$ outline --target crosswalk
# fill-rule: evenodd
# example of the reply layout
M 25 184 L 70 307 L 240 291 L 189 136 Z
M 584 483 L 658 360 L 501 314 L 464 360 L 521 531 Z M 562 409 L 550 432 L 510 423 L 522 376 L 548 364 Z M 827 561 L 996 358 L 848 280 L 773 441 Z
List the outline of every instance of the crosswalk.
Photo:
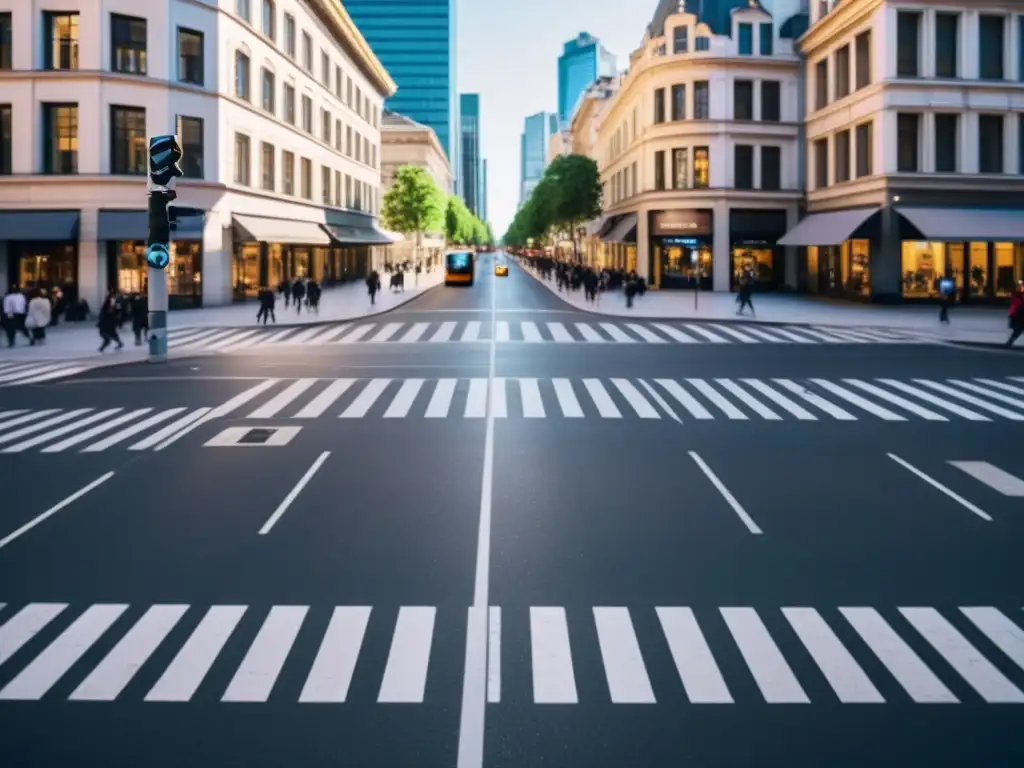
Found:
M 43 383 L 70 377 L 90 370 L 94 365 L 83 362 L 66 362 L 49 361 L 45 362 L 0 362 L 0 387 L 5 387 Z
M 516 342 L 522 343 L 773 344 L 905 344 L 922 342 L 911 334 L 881 329 L 751 324 L 664 322 L 565 322 L 468 320 L 436 322 L 356 322 L 276 329 L 272 326 L 241 328 L 189 328 L 172 330 L 169 335 L 169 348 L 181 352 L 232 352 L 276 345 L 315 345 L 439 343 Z
M 866 606 L 757 608 L 749 606 L 632 608 L 613 606 L 573 609 L 547 605 L 506 610 L 489 608 L 488 701 L 543 705 L 688 703 L 693 704 L 1024 704 L 1024 633 L 1021 609 L 988 606 L 875 608 Z M 456 622 L 454 634 L 465 638 L 466 611 L 423 606 L 400 607 L 275 605 L 268 608 L 221 605 L 99 603 L 75 608 L 63 602 L 0 607 L 0 702 L 31 702 L 61 698 L 69 701 L 158 703 L 218 700 L 222 703 L 423 704 L 437 699 L 431 684 L 439 667 L 456 666 L 465 646 L 438 643 L 439 622 Z M 387 656 L 365 650 L 377 642 L 388 647 Z M 352 686 L 356 677 L 373 685 Z

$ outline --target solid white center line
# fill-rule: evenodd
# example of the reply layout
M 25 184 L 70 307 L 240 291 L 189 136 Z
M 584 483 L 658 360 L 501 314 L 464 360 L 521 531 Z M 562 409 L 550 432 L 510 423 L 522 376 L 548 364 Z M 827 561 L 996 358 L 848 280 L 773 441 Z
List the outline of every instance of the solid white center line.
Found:
M 888 457 L 924 481 L 984 520 L 991 522 L 994 519 L 985 512 L 953 491 L 908 462 L 892 453 L 887 453 Z
M 258 534 L 266 535 L 284 514 L 330 455 L 330 451 L 324 451 L 315 461 L 260 529 Z
M 697 453 L 689 450 L 689 454 L 692 459 L 708 478 L 740 519 L 752 534 L 759 535 L 763 533 L 762 529 L 758 526 L 718 477 Z
M 114 472 L 110 471 L 64 499 L 17 529 L 0 540 L 0 550 L 38 525 L 87 494 L 114 476 Z

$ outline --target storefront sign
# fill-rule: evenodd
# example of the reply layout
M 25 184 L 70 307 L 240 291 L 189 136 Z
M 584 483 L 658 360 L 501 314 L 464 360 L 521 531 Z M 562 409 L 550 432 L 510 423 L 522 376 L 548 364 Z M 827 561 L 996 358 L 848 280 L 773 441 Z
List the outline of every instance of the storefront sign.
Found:
M 679 246 L 693 249 L 697 248 L 700 242 L 698 238 L 678 237 L 664 237 L 661 242 L 665 246 Z
M 655 236 L 694 235 L 710 235 L 713 230 L 712 215 L 710 211 L 690 210 L 674 210 L 657 212 L 653 214 L 651 234 Z

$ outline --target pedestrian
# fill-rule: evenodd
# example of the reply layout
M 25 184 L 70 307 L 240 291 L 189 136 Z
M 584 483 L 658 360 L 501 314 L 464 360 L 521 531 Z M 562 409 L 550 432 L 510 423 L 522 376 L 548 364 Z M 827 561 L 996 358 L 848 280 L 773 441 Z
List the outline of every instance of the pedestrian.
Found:
M 306 293 L 306 287 L 302 278 L 300 277 L 294 281 L 291 290 L 292 299 L 294 303 L 298 315 L 300 313 Z
M 276 325 L 276 316 L 274 311 L 276 299 L 274 292 L 268 286 L 262 286 L 258 292 L 259 309 L 256 318 L 258 324 L 262 320 L 263 325 L 267 325 L 267 320 L 271 318 Z
M 1024 332 L 1024 279 L 1018 283 L 1018 286 L 1011 300 L 1008 315 L 1008 322 L 1011 333 L 1005 345 L 1007 348 L 1012 347 L 1015 342 Z
M 955 282 L 950 276 L 944 276 L 938 280 L 938 288 L 940 299 L 940 306 L 939 321 L 943 324 L 949 324 L 949 309 L 953 306 L 955 299 Z
M 104 303 L 100 311 L 97 326 L 103 342 L 98 351 L 104 352 L 112 341 L 116 342 L 118 351 L 124 346 L 119 336 L 119 322 L 117 301 L 115 295 L 110 295 Z
M 132 324 L 132 328 L 134 335 L 136 347 L 142 345 L 143 334 L 148 336 L 149 325 L 148 327 L 148 299 L 145 293 L 137 293 L 131 298 L 130 309 Z
M 375 297 L 377 293 L 381 288 L 381 282 L 379 273 L 373 269 L 366 279 L 366 283 L 370 299 L 371 305 L 375 305 Z
M 45 343 L 47 327 L 50 323 L 52 318 L 52 307 L 45 289 L 40 289 L 28 304 L 25 325 L 30 332 L 30 346 L 41 345 Z
M 747 271 L 741 276 L 737 298 L 737 303 L 740 305 L 736 315 L 743 315 L 745 307 L 749 307 L 751 311 L 752 316 L 756 317 L 756 313 L 752 302 L 753 280 L 753 276 L 751 272 Z
M 17 333 L 22 333 L 29 339 L 29 334 L 25 326 L 27 303 L 25 295 L 19 290 L 18 286 L 12 284 L 7 294 L 3 297 L 2 308 L 2 316 L 4 329 L 8 340 L 8 347 L 14 347 Z

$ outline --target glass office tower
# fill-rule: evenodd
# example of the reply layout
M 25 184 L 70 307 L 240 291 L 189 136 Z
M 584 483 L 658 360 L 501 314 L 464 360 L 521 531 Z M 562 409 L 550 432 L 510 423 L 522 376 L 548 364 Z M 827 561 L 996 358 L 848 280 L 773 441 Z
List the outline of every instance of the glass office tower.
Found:
M 551 136 L 558 131 L 557 115 L 545 112 L 539 112 L 524 119 L 524 130 L 521 136 L 521 180 L 520 205 L 526 201 L 543 176 L 546 165 L 547 150 Z
M 343 0 L 342 4 L 376 55 L 398 86 L 396 94 L 386 102 L 385 107 L 433 128 L 448 156 L 458 192 L 462 190 L 459 180 L 461 169 L 458 159 L 459 137 L 458 106 L 456 84 L 456 17 L 455 0 Z
M 483 169 L 480 139 L 480 98 L 478 94 L 462 93 L 459 102 L 461 147 L 460 148 L 462 186 L 460 191 L 462 198 L 471 212 L 483 220 L 482 209 Z
M 558 60 L 558 118 L 562 126 L 566 126 L 570 123 L 579 98 L 594 81 L 603 76 L 611 76 L 615 74 L 616 66 L 615 56 L 609 52 L 601 45 L 599 40 L 586 33 L 580 33 L 577 37 L 564 44 L 563 53 Z

